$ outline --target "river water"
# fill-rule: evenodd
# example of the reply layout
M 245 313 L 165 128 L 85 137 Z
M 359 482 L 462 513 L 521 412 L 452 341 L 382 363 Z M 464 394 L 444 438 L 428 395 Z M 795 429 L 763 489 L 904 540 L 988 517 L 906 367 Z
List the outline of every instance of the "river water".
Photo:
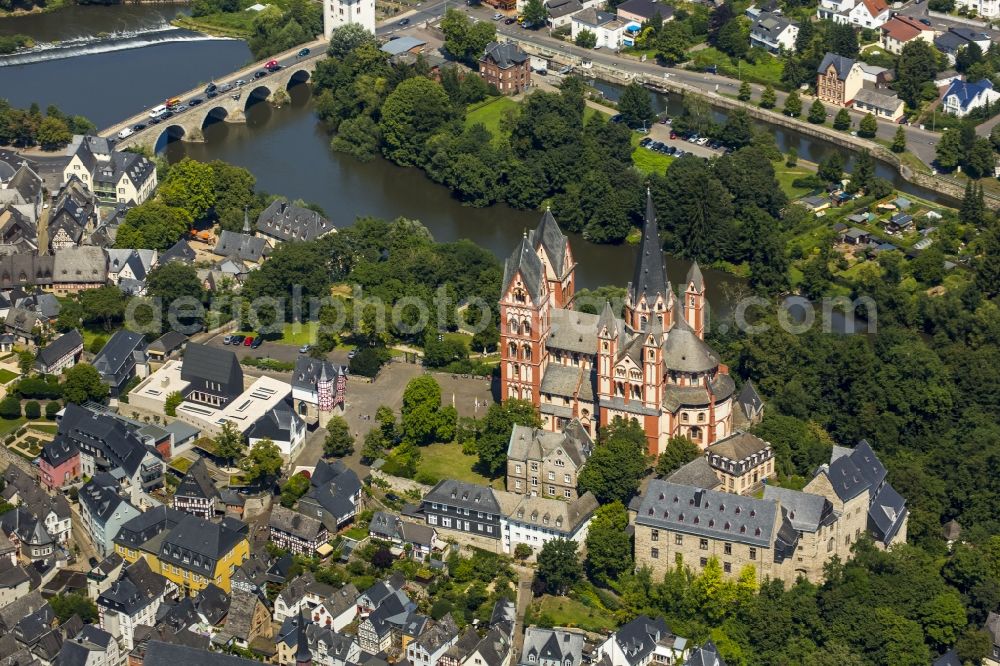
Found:
M 539 212 L 517 211 L 501 205 L 485 209 L 465 207 L 453 199 L 444 187 L 431 183 L 419 170 L 402 168 L 378 158 L 366 164 L 328 149 L 329 138 L 312 113 L 309 86 L 296 86 L 291 92 L 292 103 L 279 110 L 260 103 L 247 110 L 247 124 L 217 123 L 205 128 L 206 143 L 170 143 L 165 153 L 172 162 L 186 156 L 201 160 L 220 159 L 250 169 L 262 190 L 319 203 L 338 226 L 350 225 L 359 216 L 368 215 L 390 219 L 401 216 L 421 220 L 440 242 L 466 238 L 506 258 L 524 231 L 537 225 Z M 251 57 L 245 42 L 209 38 L 163 26 L 179 10 L 172 6 L 119 6 L 115 7 L 76 7 L 59 12 L 0 21 L 0 32 L 23 32 L 43 41 L 76 39 L 76 52 L 69 55 L 38 52 L 31 62 L 0 62 L 0 94 L 16 106 L 55 104 L 68 112 L 86 115 L 99 126 L 108 126 L 129 115 L 156 104 L 177 91 L 188 89 L 248 63 Z M 587 288 L 611 284 L 623 285 L 630 279 L 636 250 L 628 246 L 593 245 L 576 236 L 571 240 L 577 264 L 577 286 Z M 818 161 L 831 151 L 843 149 L 780 129 L 774 133 L 782 150 L 794 145 L 804 159 Z M 742 281 L 722 272 L 705 270 L 710 302 L 719 302 Z M 675 284 L 683 280 L 688 263 L 668 257 L 668 274 Z M 680 112 L 680 99 L 657 95 L 656 104 L 674 114 Z M 610 99 L 618 96 L 614 85 L 595 83 Z M 121 35 L 92 37 L 117 30 Z M 895 181 L 905 191 L 909 184 Z M 934 199 L 935 193 L 917 192 Z M 894 176 L 887 168 L 880 175 Z

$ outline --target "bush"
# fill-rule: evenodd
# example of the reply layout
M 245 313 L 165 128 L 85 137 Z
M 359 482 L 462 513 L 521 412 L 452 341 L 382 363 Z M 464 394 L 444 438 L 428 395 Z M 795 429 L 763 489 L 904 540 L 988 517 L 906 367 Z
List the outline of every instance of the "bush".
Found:
M 88 347 L 88 351 L 93 354 L 98 354 L 103 348 L 107 344 L 107 339 L 103 336 L 96 336 L 91 342 Z
M 355 355 L 350 361 L 349 368 L 351 373 L 366 377 L 373 378 L 377 375 L 382 366 L 390 359 L 390 353 L 385 347 L 365 347 L 358 350 Z
M 21 417 L 22 414 L 20 401 L 15 396 L 9 396 L 0 401 L 0 418 L 7 419 L 15 419 Z
M 38 419 L 41 414 L 40 404 L 36 401 L 29 401 L 24 406 L 24 414 L 27 419 Z
M 55 419 L 58 412 L 61 408 L 60 402 L 56 401 L 51 401 L 46 403 L 45 410 L 45 414 L 47 419 L 51 420 Z

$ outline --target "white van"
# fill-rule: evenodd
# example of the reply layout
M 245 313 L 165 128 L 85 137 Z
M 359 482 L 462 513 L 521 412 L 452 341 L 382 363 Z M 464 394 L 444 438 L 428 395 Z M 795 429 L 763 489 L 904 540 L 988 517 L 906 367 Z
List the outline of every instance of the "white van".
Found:
M 120 131 L 117 135 L 119 139 L 124 139 L 134 134 L 134 130 L 130 127 L 126 127 Z
M 164 115 L 167 111 L 167 107 L 162 104 L 155 107 L 153 107 L 149 113 L 150 118 L 157 119 Z

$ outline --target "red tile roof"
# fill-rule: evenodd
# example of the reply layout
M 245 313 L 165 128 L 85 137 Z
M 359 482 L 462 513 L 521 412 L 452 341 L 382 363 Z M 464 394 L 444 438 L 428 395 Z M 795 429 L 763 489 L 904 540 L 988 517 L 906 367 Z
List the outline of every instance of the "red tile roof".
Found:
M 862 0 L 871 17 L 876 17 L 888 9 L 889 7 L 885 0 Z

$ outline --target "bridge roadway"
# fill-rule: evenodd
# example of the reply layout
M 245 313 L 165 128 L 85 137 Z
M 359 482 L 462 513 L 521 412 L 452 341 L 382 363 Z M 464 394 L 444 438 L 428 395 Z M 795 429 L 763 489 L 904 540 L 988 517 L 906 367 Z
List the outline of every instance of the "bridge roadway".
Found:
M 320 60 L 326 57 L 328 43 L 324 38 L 312 42 L 299 45 L 283 53 L 261 60 L 213 81 L 217 85 L 233 84 L 242 78 L 246 84 L 210 98 L 205 93 L 205 85 L 169 97 L 179 98 L 182 104 L 188 104 L 189 108 L 155 124 L 151 123 L 148 109 L 99 132 L 104 138 L 117 138 L 116 147 L 121 149 L 142 144 L 153 150 L 163 135 L 188 141 L 203 141 L 202 129 L 208 121 L 245 122 L 245 110 L 253 102 L 268 98 L 278 91 L 308 80 Z M 258 79 L 252 78 L 256 72 L 264 71 L 264 64 L 274 59 L 281 65 L 281 69 Z M 126 127 L 133 128 L 140 124 L 147 126 L 122 139 L 117 139 L 119 132 Z M 310 53 L 302 58 L 297 55 L 304 48 L 310 48 Z M 192 99 L 202 99 L 200 104 L 189 106 Z

